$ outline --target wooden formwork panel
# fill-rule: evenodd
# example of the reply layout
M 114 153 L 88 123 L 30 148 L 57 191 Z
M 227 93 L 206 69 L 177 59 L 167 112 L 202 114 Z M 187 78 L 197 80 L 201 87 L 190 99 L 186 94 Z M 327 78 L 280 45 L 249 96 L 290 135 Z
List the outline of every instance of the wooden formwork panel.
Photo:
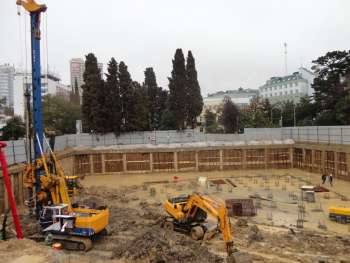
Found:
M 127 171 L 149 171 L 150 169 L 150 153 L 126 153 Z
M 267 152 L 267 166 L 270 168 L 282 169 L 286 168 L 290 168 L 290 163 L 289 148 L 278 148 L 274 149 L 268 149 Z
M 243 165 L 243 150 L 241 149 L 224 149 L 223 152 L 223 170 L 229 170 L 242 169 Z
M 246 152 L 246 167 L 249 169 L 265 168 L 265 150 L 263 149 L 247 149 Z
M 334 176 L 335 168 L 335 152 L 333 151 L 326 151 L 325 154 L 325 170 L 326 174 L 328 174 L 332 173 Z
M 89 155 L 87 154 L 80 154 L 74 156 L 74 174 L 87 174 L 91 173 L 91 168 Z
M 154 152 L 156 153 L 152 153 L 153 157 L 153 169 L 158 170 L 169 170 L 169 171 L 174 169 L 174 153 L 172 152 Z
M 194 151 L 181 151 L 177 153 L 178 169 L 196 168 L 196 152 Z
M 338 152 L 337 155 L 337 175 L 335 175 L 339 178 L 347 179 L 348 175 L 347 166 L 347 156 L 345 152 Z
M 92 154 L 93 169 L 93 173 L 101 173 L 103 172 L 102 167 L 102 154 Z
M 304 167 L 305 170 L 306 168 L 306 170 L 311 172 L 313 170 L 312 157 L 312 150 L 308 149 L 305 149 Z
M 218 150 L 203 150 L 198 152 L 198 162 L 199 170 L 201 171 L 216 170 L 220 169 L 220 151 Z
M 318 173 L 322 171 L 322 151 L 320 150 L 314 150 L 314 158 L 313 167 L 312 171 L 314 172 L 318 172 Z
M 106 173 L 121 172 L 123 171 L 123 157 L 122 153 L 106 153 L 104 154 L 105 166 L 105 171 Z
M 303 150 L 300 148 L 294 148 L 293 151 L 293 164 L 294 168 L 303 168 Z

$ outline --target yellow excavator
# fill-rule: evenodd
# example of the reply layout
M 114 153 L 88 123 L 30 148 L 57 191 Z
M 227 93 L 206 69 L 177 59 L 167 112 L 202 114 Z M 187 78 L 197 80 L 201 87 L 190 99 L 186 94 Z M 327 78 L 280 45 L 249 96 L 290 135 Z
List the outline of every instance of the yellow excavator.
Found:
M 228 255 L 233 254 L 233 240 L 231 230 L 231 226 L 226 207 L 224 202 L 211 199 L 209 197 L 198 194 L 191 194 L 193 195 L 178 196 L 166 200 L 163 206 L 168 215 L 161 224 L 165 229 L 188 233 L 189 233 L 192 238 L 196 240 L 209 240 L 218 229 L 222 233 Z M 217 219 L 217 226 L 213 229 L 210 225 L 207 219 L 208 215 Z

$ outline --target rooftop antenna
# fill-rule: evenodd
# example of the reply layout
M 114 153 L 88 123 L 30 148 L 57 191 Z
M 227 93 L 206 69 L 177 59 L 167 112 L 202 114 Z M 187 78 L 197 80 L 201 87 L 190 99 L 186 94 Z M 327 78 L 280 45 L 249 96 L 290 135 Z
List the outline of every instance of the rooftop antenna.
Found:
M 284 53 L 285 57 L 284 58 L 285 62 L 284 60 L 285 64 L 285 75 L 288 75 L 287 60 L 287 44 L 288 43 L 284 42 Z

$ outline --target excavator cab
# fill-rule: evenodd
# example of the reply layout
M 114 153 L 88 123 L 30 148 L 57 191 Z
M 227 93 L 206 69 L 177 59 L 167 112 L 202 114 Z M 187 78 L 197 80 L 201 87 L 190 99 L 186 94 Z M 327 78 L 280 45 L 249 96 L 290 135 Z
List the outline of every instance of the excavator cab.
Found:
M 68 215 L 69 213 L 68 209 L 68 205 L 64 204 L 60 204 L 58 205 L 48 206 L 44 206 L 42 210 L 40 215 L 39 220 L 40 225 L 43 230 L 47 228 L 55 223 L 55 218 L 60 215 Z
M 65 179 L 69 196 L 71 197 L 77 195 L 78 189 L 78 176 L 65 176 Z
M 212 238 L 216 233 L 221 232 L 226 245 L 227 251 L 229 255 L 232 253 L 232 246 L 233 246 L 231 230 L 231 226 L 226 207 L 224 202 L 212 199 L 207 196 L 195 193 L 191 195 L 184 195 L 170 198 L 164 202 L 164 208 L 168 216 L 167 215 L 161 225 L 166 229 L 187 233 L 195 240 L 207 240 Z M 209 216 L 212 218 L 207 218 Z

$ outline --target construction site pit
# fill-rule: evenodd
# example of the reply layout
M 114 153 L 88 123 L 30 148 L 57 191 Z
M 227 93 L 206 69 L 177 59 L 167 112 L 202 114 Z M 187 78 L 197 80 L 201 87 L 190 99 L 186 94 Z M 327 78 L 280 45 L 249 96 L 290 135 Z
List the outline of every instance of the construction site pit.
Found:
M 350 262 L 349 248 L 350 242 L 350 225 L 330 221 L 328 217 L 328 206 L 350 206 L 350 182 L 335 180 L 333 187 L 327 184 L 320 188 L 320 192 L 316 192 L 314 202 L 302 201 L 301 187 L 307 185 L 318 186 L 321 182 L 320 175 L 310 173 L 296 169 L 267 169 L 259 170 L 192 172 L 145 174 L 93 175 L 87 176 L 81 181 L 84 187 L 79 196 L 75 201 L 92 206 L 106 205 L 110 211 L 110 221 L 107 235 L 95 240 L 93 249 L 87 252 L 68 251 L 64 250 L 58 251 L 42 243 L 27 238 L 38 230 L 34 219 L 30 218 L 25 210 L 22 211 L 21 218 L 26 238 L 22 240 L 12 238 L 7 241 L 0 241 L 0 262 L 21 263 L 45 263 L 49 262 L 70 263 L 127 262 L 202 262 L 283 262 L 287 263 L 298 262 L 343 262 Z M 167 198 L 184 194 L 191 194 L 195 192 L 208 195 L 216 199 L 227 200 L 251 200 L 254 211 L 250 211 L 250 216 L 230 216 L 235 247 L 240 255 L 236 259 L 227 257 L 224 243 L 220 234 L 205 242 L 195 241 L 185 234 L 167 231 L 161 228 L 160 223 L 165 214 L 162 205 Z M 209 183 L 203 184 L 203 178 Z

